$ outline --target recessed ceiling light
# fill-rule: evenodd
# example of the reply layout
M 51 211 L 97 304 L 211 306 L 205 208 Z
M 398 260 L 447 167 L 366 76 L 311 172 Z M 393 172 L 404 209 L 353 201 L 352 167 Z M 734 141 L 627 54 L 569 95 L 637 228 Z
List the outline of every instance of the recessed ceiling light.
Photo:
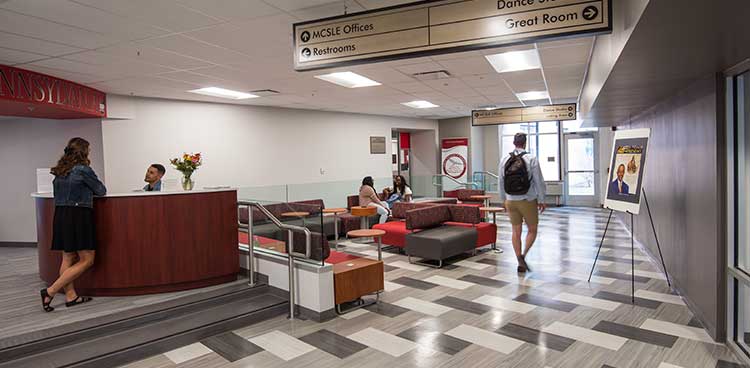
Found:
M 260 97 L 249 93 L 240 92 L 217 87 L 207 87 L 189 91 L 188 92 L 205 95 L 216 97 L 232 99 L 238 100 L 245 99 L 255 98 Z
M 349 88 L 355 88 L 375 86 L 381 85 L 381 83 L 377 82 L 358 74 L 352 72 L 346 71 L 348 72 L 340 72 L 323 75 L 316 76 L 314 77 L 332 83 Z
M 536 49 L 530 49 L 532 50 L 516 51 L 484 56 L 498 73 L 502 73 L 534 69 L 539 69 L 541 66 L 539 55 Z
M 548 91 L 528 91 L 530 92 L 517 93 L 516 95 L 519 100 L 524 101 L 534 100 L 549 99 L 549 96 Z
M 403 103 L 401 104 L 410 107 L 419 109 L 432 108 L 439 107 L 439 105 L 436 105 L 428 101 L 420 100 L 417 100 L 409 102 Z

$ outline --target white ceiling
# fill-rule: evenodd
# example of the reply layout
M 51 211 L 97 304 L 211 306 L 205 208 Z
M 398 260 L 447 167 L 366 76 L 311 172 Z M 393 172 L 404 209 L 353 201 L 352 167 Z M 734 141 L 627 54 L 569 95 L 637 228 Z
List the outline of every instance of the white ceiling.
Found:
M 343 14 L 345 7 L 349 13 L 410 2 L 395 0 L 167 0 L 0 0 L 0 63 L 37 71 L 78 82 L 110 93 L 152 97 L 223 102 L 233 101 L 186 93 L 191 89 L 214 86 L 244 91 L 271 89 L 279 91 L 279 95 L 240 101 L 235 103 L 401 116 L 419 116 L 433 118 L 468 116 L 473 108 L 490 105 L 504 106 L 521 106 L 513 93 L 549 89 L 550 99 L 538 103 L 568 103 L 578 99 L 593 42 L 592 37 L 409 59 L 333 69 L 329 71 L 295 72 L 292 65 L 292 23 Z M 482 55 L 537 48 L 543 65 L 543 69 L 497 74 Z M 348 89 L 316 79 L 314 75 L 350 70 L 382 83 L 379 87 Z M 449 79 L 420 82 L 410 75 L 414 73 L 445 69 L 453 76 Z M 417 110 L 399 104 L 413 100 L 427 100 L 441 106 L 433 109 Z

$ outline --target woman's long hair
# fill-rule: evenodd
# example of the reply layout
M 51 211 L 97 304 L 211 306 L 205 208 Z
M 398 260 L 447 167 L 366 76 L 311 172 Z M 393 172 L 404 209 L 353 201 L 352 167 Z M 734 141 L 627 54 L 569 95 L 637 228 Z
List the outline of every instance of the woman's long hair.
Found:
M 66 176 L 72 169 L 75 165 L 83 165 L 88 166 L 90 165 L 90 161 L 88 157 L 89 151 L 89 142 L 84 139 L 79 137 L 75 137 L 70 140 L 64 150 L 64 154 L 59 160 L 56 166 L 51 169 L 51 173 L 56 176 Z
M 370 176 L 366 176 L 362 181 L 362 186 L 366 186 L 365 185 L 369 186 L 374 189 L 374 181 L 372 177 Z
M 407 184 L 404 176 L 402 175 L 397 175 L 396 177 L 400 179 L 400 185 L 397 185 L 396 180 L 394 180 L 393 185 L 394 191 L 395 191 L 402 196 L 404 195 L 405 189 L 408 185 Z

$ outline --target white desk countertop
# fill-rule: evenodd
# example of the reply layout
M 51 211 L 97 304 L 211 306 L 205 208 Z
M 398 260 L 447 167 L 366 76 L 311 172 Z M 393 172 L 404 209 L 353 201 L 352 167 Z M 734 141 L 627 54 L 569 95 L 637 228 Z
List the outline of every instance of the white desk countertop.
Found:
M 210 188 L 196 189 L 189 191 L 167 191 L 153 192 L 137 191 L 121 193 L 109 193 L 102 197 L 106 198 L 117 197 L 126 197 L 149 196 L 177 195 L 194 194 L 218 192 L 232 191 L 236 191 L 238 188 L 226 187 L 217 187 L 215 188 Z M 30 197 L 37 198 L 53 198 L 53 193 L 32 193 Z

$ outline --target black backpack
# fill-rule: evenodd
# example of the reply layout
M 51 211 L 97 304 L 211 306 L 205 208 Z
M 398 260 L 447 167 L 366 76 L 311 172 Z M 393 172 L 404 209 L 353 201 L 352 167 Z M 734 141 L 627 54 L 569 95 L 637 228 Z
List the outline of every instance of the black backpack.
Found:
M 514 195 L 523 195 L 527 194 L 531 186 L 531 182 L 527 166 L 522 157 L 528 153 L 524 152 L 517 155 L 511 151 L 510 158 L 506 163 L 504 169 L 504 189 L 507 194 Z

